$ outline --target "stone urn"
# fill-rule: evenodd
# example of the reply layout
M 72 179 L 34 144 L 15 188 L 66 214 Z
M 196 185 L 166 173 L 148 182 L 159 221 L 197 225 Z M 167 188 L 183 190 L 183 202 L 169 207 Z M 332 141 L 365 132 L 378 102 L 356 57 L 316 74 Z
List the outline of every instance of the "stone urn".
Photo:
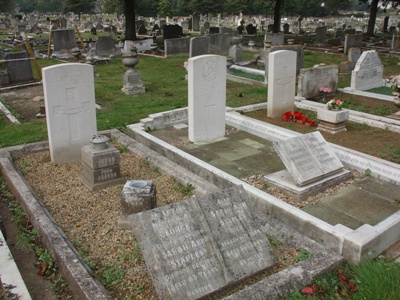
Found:
M 272 41 L 270 40 L 264 40 L 264 49 L 269 49 L 271 45 Z
M 150 46 L 150 48 L 153 54 L 155 54 L 156 53 L 158 48 L 158 44 L 156 43 L 152 43 Z
M 242 37 L 237 36 L 233 36 L 231 39 L 231 44 L 234 45 L 239 46 L 242 41 Z
M 106 148 L 107 148 L 107 143 L 109 140 L 109 138 L 107 136 L 98 134 L 100 135 L 93 135 L 93 136 L 90 140 L 93 146 L 93 149 L 98 150 L 102 150 Z
M 143 86 L 140 74 L 133 68 L 138 64 L 138 56 L 136 47 L 132 47 L 129 53 L 124 54 L 122 57 L 122 62 L 124 66 L 128 67 L 128 70 L 124 73 L 123 78 L 123 85 L 122 92 L 128 95 L 140 94 L 145 92 L 145 88 Z
M 126 72 L 133 72 L 134 67 L 138 64 L 138 58 L 137 49 L 135 48 L 133 48 L 129 51 L 131 52 L 125 53 L 122 57 L 122 62 L 124 66 L 128 67 L 128 71 Z
M 248 46 L 252 49 L 255 45 L 255 41 L 254 40 L 250 40 L 248 43 Z

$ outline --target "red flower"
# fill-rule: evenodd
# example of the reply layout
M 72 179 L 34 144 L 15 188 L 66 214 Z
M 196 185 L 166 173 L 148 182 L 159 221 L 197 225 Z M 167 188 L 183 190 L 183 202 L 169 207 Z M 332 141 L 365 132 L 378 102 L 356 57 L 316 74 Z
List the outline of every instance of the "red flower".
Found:
M 289 111 L 285 113 L 282 115 L 282 120 L 286 122 L 291 121 L 293 117 L 292 112 Z

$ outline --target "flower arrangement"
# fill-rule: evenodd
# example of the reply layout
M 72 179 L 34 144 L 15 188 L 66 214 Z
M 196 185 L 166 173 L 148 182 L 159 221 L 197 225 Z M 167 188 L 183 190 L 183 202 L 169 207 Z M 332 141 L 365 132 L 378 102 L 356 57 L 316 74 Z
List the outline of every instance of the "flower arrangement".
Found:
M 308 126 L 315 127 L 317 127 L 318 124 L 313 120 L 309 119 L 299 112 L 294 112 L 288 111 L 282 115 L 282 120 L 286 122 L 291 121 L 291 122 L 295 122 L 300 124 L 304 124 Z
M 331 99 L 331 100 L 327 102 L 327 109 L 330 110 L 341 110 L 342 108 L 343 102 L 341 100 L 337 99 Z
M 332 89 L 328 87 L 321 87 L 319 90 L 320 92 L 325 93 L 331 93 L 332 91 Z
M 400 94 L 400 75 L 395 75 L 397 76 L 390 76 L 388 80 L 387 78 L 386 81 L 390 83 L 392 88 L 393 92 L 394 95 L 399 96 Z

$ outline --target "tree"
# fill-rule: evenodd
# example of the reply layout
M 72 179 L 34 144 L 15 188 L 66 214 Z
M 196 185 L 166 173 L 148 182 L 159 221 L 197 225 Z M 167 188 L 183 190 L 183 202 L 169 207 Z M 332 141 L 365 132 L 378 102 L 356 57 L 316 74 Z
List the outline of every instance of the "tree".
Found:
M 400 4 L 400 0 L 372 0 L 370 4 L 369 3 L 370 14 L 367 29 L 366 35 L 369 36 L 374 36 L 376 19 L 377 14 L 380 7 L 381 7 L 385 10 L 389 7 L 393 8 L 397 8 Z M 360 3 L 368 3 L 368 0 L 359 0 Z M 381 6 L 378 5 L 381 4 Z
M 128 40 L 137 40 L 135 24 L 135 1 L 133 0 L 124 0 L 124 12 L 126 21 L 125 22 L 125 39 Z
M 61 0 L 37 0 L 37 9 L 39 12 L 46 13 L 50 12 L 54 13 L 58 13 L 62 11 L 63 7 L 63 1 Z
M 9 0 L 0 0 L 0 11 L 4 12 L 9 11 L 10 11 L 13 5 L 13 2 Z
M 80 15 L 83 13 L 92 13 L 94 9 L 95 5 L 95 0 L 88 0 L 84 1 L 80 0 L 65 0 L 63 10 L 64 13 L 71 12 L 78 14 L 79 21 L 80 19 Z
M 36 1 L 28 0 L 15 0 L 15 5 L 17 10 L 20 12 L 27 14 L 31 13 L 35 10 L 36 6 Z
M 160 0 L 157 11 L 159 15 L 164 16 L 172 16 L 173 14 L 173 9 L 172 5 L 169 0 Z
M 281 16 L 281 8 L 283 7 L 284 1 L 285 0 L 277 0 L 275 1 L 274 14 L 274 20 L 273 29 L 273 33 L 278 33 L 280 32 Z

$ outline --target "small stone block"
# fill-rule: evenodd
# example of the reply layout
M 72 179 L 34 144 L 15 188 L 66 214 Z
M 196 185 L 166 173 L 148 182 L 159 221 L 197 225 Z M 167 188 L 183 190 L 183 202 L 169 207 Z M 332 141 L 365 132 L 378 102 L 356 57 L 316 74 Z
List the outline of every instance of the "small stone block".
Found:
M 317 119 L 320 120 L 332 123 L 339 123 L 347 121 L 349 118 L 349 111 L 347 110 L 341 110 L 337 111 L 325 109 L 318 109 L 317 115 Z
M 178 124 L 174 125 L 174 128 L 178 130 L 180 130 L 188 128 L 188 125 L 186 124 Z
M 156 201 L 156 188 L 152 181 L 142 180 L 128 180 L 125 184 L 121 193 L 121 213 L 120 217 L 118 221 L 118 228 L 128 230 L 132 228 L 131 224 L 128 217 L 133 214 L 152 209 L 157 206 Z
M 81 148 L 81 157 L 82 163 L 87 165 L 92 169 L 96 169 L 103 168 L 111 166 L 118 165 L 120 161 L 120 152 L 114 147 L 108 144 L 106 149 L 98 150 L 94 149 L 92 145 L 88 145 Z
M 100 190 L 100 189 L 121 183 L 127 180 L 123 177 L 121 177 L 120 170 L 120 166 L 118 165 L 113 166 L 100 169 L 94 170 L 85 164 L 83 166 L 80 176 L 82 183 L 86 186 L 92 191 Z

